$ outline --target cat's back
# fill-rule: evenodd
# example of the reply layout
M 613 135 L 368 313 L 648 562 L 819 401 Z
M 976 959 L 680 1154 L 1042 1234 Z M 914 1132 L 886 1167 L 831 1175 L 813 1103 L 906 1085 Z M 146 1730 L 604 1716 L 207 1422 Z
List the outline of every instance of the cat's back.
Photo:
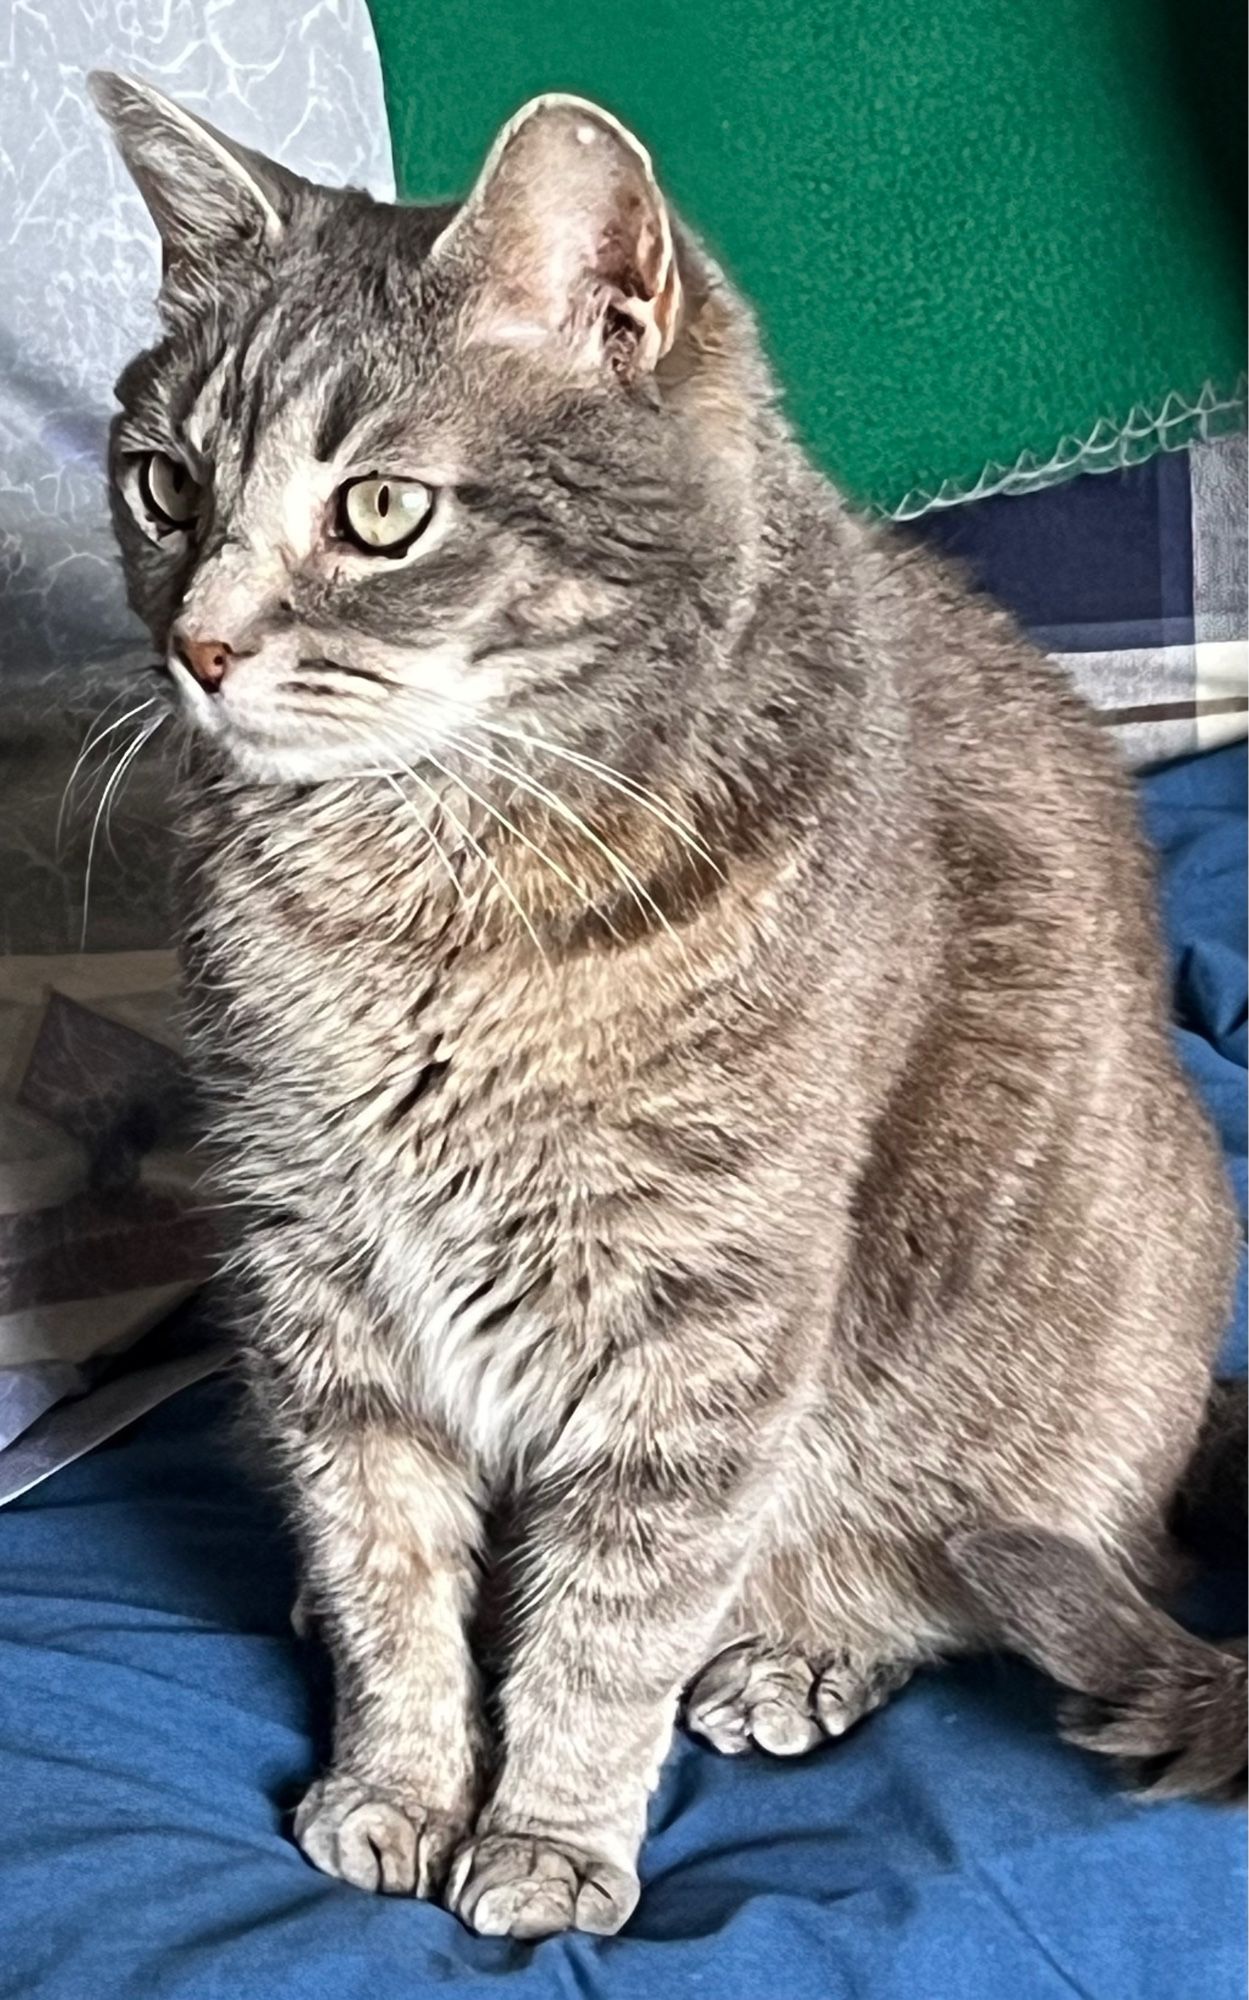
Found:
M 870 528 L 859 545 L 857 606 L 869 639 L 892 663 L 906 721 L 910 783 L 924 801 L 947 894 L 969 898 L 979 912 L 1033 918 L 1043 964 L 1085 969 L 1130 992 L 1139 1027 L 1156 1027 L 1164 1016 L 1163 961 L 1150 868 L 1130 781 L 1113 741 L 1062 669 L 1028 641 L 1011 614 L 974 586 L 961 565 L 932 551 L 907 532 Z
M 924 994 L 924 1018 L 857 1195 L 859 1236 L 872 1250 L 853 1269 L 845 1310 L 857 1342 L 899 1344 L 923 1370 L 932 1354 L 947 1407 L 940 1434 L 975 1423 L 984 1374 L 997 1372 L 1009 1402 L 1023 1305 L 1045 1337 L 1030 1342 L 1028 1394 L 1035 1423 L 1123 1436 L 1125 1463 L 1143 1448 L 1181 1464 L 1200 1405 L 1209 1355 L 1221 1329 L 1233 1252 L 1233 1219 L 1217 1148 L 1170 1041 L 1164 952 L 1147 854 L 1129 784 L 1112 742 L 1057 668 L 1030 647 L 1007 614 L 970 589 L 960 570 L 903 539 L 872 533 L 862 555 L 860 618 L 892 665 L 907 726 L 910 784 L 922 802 L 944 944 Z

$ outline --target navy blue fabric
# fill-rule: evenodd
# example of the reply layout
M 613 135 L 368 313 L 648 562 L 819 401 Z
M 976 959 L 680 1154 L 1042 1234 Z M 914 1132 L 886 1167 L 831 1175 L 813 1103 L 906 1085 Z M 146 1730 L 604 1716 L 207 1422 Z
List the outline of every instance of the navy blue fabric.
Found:
M 1042 649 L 1061 653 L 1192 645 L 1195 635 L 1192 559 L 1190 460 L 1187 453 L 1161 453 L 1134 467 L 1075 480 L 1028 495 L 1006 495 L 931 513 L 914 524 L 923 538 L 963 561 L 983 588 L 1012 609 Z
M 467 2000 L 961 2000 L 1238 2000 L 1243 1991 L 1244 1827 L 1241 1815 L 1188 1804 L 1144 1809 L 1121 1796 L 1110 1772 L 1055 1740 L 1052 1693 L 1025 1669 L 995 1660 L 964 1664 L 920 1679 L 847 1739 L 797 1763 L 720 1760 L 684 1741 L 674 1749 L 655 1800 L 640 1911 L 619 1940 L 553 1939 L 535 1947 L 475 1939 L 437 1907 L 368 1897 L 314 1873 L 289 1842 L 285 1814 L 323 1754 L 327 1691 L 317 1659 L 289 1636 L 292 1567 L 278 1520 L 229 1460 L 230 1390 L 220 1383 L 189 1393 L 0 1516 L 0 1997 L 15 2000 L 375 2000 L 445 1991 Z M 1146 817 L 1164 858 L 1163 896 L 1175 954 L 1183 1047 L 1225 1137 L 1243 1196 L 1245 1175 L 1245 751 L 1237 748 L 1158 773 L 1145 786 Z

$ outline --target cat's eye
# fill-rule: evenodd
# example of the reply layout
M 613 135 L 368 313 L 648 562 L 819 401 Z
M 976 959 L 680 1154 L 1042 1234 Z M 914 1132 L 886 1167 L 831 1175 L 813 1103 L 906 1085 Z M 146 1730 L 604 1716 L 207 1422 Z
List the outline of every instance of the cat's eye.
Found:
M 339 489 L 337 497 L 337 526 L 340 536 L 365 553 L 396 557 L 406 552 L 428 526 L 436 499 L 433 490 L 418 480 L 372 475 L 350 480 Z
M 148 514 L 158 526 L 168 529 L 186 529 L 196 518 L 202 497 L 201 489 L 184 463 L 160 452 L 151 452 L 141 461 L 139 469 L 139 492 Z

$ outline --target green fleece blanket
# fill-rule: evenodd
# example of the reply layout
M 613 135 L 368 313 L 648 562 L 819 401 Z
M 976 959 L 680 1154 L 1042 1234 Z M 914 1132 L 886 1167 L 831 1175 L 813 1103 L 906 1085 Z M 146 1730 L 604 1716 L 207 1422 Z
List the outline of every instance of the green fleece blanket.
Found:
M 410 199 L 466 191 L 496 126 L 530 95 L 561 88 L 603 101 L 649 144 L 668 192 L 756 303 L 798 427 L 827 467 L 859 497 L 904 516 L 953 498 L 1038 484 L 1073 470 L 1114 466 L 1244 421 L 1243 11 L 1228 0 L 629 0 L 370 0 L 383 64 L 399 188 Z

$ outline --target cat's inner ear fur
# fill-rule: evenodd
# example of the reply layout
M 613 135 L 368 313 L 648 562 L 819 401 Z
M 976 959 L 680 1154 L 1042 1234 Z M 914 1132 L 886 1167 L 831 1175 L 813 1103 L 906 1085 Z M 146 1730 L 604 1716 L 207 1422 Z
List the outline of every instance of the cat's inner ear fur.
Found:
M 563 366 L 586 372 L 608 368 L 627 379 L 652 371 L 673 344 L 680 323 L 682 294 L 671 220 L 644 146 L 608 113 L 574 96 L 545 96 L 528 103 L 503 129 L 468 200 L 435 247 L 434 257 L 467 258 L 479 273 L 468 323 L 470 339 L 549 351 Z
M 161 236 L 166 276 L 187 262 L 212 263 L 241 249 L 255 251 L 278 242 L 300 195 L 310 191 L 309 184 L 255 152 L 238 145 L 146 83 L 109 72 L 96 71 L 88 80 L 94 101 L 111 128 L 118 148 Z

